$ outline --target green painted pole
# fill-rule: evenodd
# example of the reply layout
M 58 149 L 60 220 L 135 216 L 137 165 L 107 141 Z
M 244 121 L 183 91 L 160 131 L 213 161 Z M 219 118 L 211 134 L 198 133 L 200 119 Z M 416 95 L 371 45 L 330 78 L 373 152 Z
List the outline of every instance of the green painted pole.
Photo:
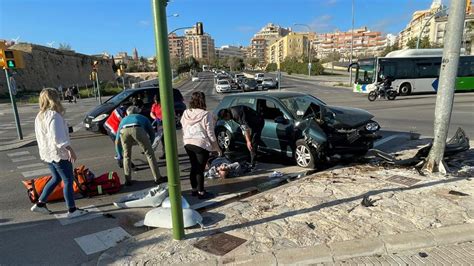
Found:
M 176 128 L 174 116 L 174 105 L 170 62 L 168 40 L 167 27 L 166 10 L 167 0 L 152 0 L 152 4 L 154 20 L 154 25 L 156 52 L 158 60 L 157 64 L 159 83 L 159 89 L 163 119 L 163 125 L 165 146 L 166 164 L 168 179 L 169 192 L 171 207 L 173 230 L 173 239 L 180 240 L 184 238 L 184 229 L 182 212 L 181 193 L 180 180 L 177 151 Z

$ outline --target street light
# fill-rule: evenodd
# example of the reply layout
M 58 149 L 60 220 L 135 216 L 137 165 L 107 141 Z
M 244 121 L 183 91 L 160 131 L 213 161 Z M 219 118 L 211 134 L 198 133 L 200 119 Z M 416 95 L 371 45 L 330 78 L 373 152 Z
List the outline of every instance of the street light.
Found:
M 311 31 L 311 27 L 306 24 L 296 23 L 292 24 L 295 26 L 303 26 L 308 28 L 308 76 L 311 76 L 311 46 L 311 42 L 309 40 L 309 34 Z
M 190 26 L 188 27 L 180 27 L 173 30 L 168 33 L 168 35 L 169 35 L 179 30 L 188 29 L 193 29 L 194 27 L 195 26 Z
M 436 12 L 429 17 L 425 22 L 422 28 L 418 37 L 416 45 L 416 49 L 419 49 L 420 40 L 422 36 L 424 29 L 429 21 L 434 17 L 439 14 L 448 10 L 450 8 L 446 7 Z

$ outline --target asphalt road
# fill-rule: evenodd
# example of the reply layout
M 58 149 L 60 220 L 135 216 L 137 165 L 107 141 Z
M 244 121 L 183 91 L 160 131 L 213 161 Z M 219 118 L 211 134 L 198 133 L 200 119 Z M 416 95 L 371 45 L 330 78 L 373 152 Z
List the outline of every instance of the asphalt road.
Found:
M 133 223 L 141 220 L 149 208 L 117 210 L 110 204 L 116 199 L 126 193 L 153 186 L 152 177 L 144 156 L 135 147 L 133 157 L 139 169 L 131 175 L 137 182 L 131 187 L 124 188 L 119 194 L 80 199 L 76 202 L 79 207 L 94 206 L 99 213 L 77 221 L 72 224 L 63 225 L 54 215 L 43 215 L 29 212 L 31 205 L 27 198 L 25 189 L 19 181 L 49 173 L 46 165 L 40 161 L 36 145 L 0 153 L 0 240 L 0 264 L 48 264 L 52 263 L 65 264 L 94 263 L 101 252 L 88 254 L 87 248 L 96 244 L 86 236 L 111 229 L 108 235 L 115 234 L 120 235 L 121 229 L 133 236 L 147 229 L 134 227 Z M 419 95 L 408 97 L 401 97 L 395 101 L 383 101 L 369 102 L 365 95 L 357 95 L 347 89 L 331 88 L 319 86 L 313 81 L 293 77 L 283 79 L 283 90 L 307 92 L 312 94 L 332 105 L 342 105 L 363 108 L 372 112 L 383 128 L 390 131 L 405 132 L 413 131 L 428 136 L 432 135 L 432 129 L 435 95 Z M 72 142 L 79 159 L 75 165 L 84 164 L 98 175 L 109 171 L 117 171 L 122 178 L 123 173 L 114 160 L 114 147 L 108 137 L 79 130 L 72 134 Z M 470 136 L 474 135 L 473 112 L 474 93 L 456 94 L 452 120 L 451 133 L 458 126 L 462 126 Z M 214 92 L 211 73 L 200 73 L 200 82 L 188 82 L 179 88 L 188 102 L 192 91 L 200 90 L 206 93 L 208 109 L 213 110 L 223 97 Z M 183 195 L 192 203 L 193 199 L 189 195 L 190 186 L 188 181 L 189 163 L 183 148 L 181 132 L 177 131 L 177 136 Z M 250 181 L 232 185 L 218 184 L 214 188 L 225 194 L 247 186 L 256 185 Z M 95 104 L 91 101 L 90 106 L 85 106 L 70 113 L 75 115 L 69 122 L 74 125 L 78 125 L 87 109 Z M 13 122 L 5 106 L 0 106 L 0 123 Z M 49 208 L 57 213 L 63 212 L 66 208 L 63 202 L 49 203 Z M 25 107 L 30 109 L 28 116 L 26 112 L 21 116 L 28 117 L 35 114 L 36 110 L 34 105 Z M 165 174 L 165 161 L 159 160 L 161 174 Z M 1 129 L 7 132 L 1 134 L 15 134 L 15 129 Z M 385 135 L 395 134 L 386 131 Z M 157 156 L 161 155 L 161 151 L 157 151 Z

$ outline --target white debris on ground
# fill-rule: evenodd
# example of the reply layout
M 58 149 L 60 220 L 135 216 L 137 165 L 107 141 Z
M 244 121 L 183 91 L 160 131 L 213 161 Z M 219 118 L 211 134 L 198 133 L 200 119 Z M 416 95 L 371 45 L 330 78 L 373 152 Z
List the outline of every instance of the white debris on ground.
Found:
M 203 213 L 204 223 L 211 221 L 215 226 L 210 230 L 192 229 L 186 231 L 187 241 L 170 241 L 169 231 L 143 239 L 136 243 L 154 239 L 160 239 L 149 246 L 140 248 L 131 248 L 123 254 L 152 263 L 169 264 L 186 263 L 214 258 L 214 256 L 191 246 L 196 242 L 217 231 L 226 233 L 246 239 L 246 242 L 228 254 L 248 255 L 294 247 L 314 246 L 323 243 L 374 237 L 465 223 L 474 223 L 474 197 L 473 163 L 465 164 L 453 163 L 450 167 L 452 173 L 447 176 L 436 174 L 422 176 L 416 169 L 372 164 L 364 164 L 340 167 L 312 175 L 291 183 L 216 209 L 209 213 Z M 466 162 L 474 162 L 474 149 L 450 157 L 446 162 L 455 162 L 460 158 Z M 407 149 L 397 152 L 400 158 L 408 158 L 416 153 L 416 141 L 410 143 Z M 387 180 L 394 176 L 411 178 L 412 184 L 408 186 Z M 126 257 L 120 263 L 127 261 Z

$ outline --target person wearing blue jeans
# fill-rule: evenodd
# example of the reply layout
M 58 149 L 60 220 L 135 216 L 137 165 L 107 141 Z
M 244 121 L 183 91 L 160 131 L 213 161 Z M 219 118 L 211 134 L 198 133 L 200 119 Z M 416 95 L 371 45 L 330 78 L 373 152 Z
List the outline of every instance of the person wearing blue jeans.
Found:
M 62 180 L 64 183 L 64 196 L 68 210 L 67 215 L 68 218 L 75 218 L 89 213 L 76 207 L 73 195 L 73 181 L 74 177 L 72 163 L 78 158 L 71 146 L 68 128 L 64 116 L 65 110 L 61 104 L 59 95 L 57 91 L 50 88 L 46 88 L 40 93 L 39 102 L 39 112 L 35 120 L 35 133 L 38 145 L 40 158 L 48 164 L 52 177 L 45 186 L 41 194 L 37 203 L 31 207 L 31 211 L 47 214 L 53 213 L 46 206 L 48 197 Z

